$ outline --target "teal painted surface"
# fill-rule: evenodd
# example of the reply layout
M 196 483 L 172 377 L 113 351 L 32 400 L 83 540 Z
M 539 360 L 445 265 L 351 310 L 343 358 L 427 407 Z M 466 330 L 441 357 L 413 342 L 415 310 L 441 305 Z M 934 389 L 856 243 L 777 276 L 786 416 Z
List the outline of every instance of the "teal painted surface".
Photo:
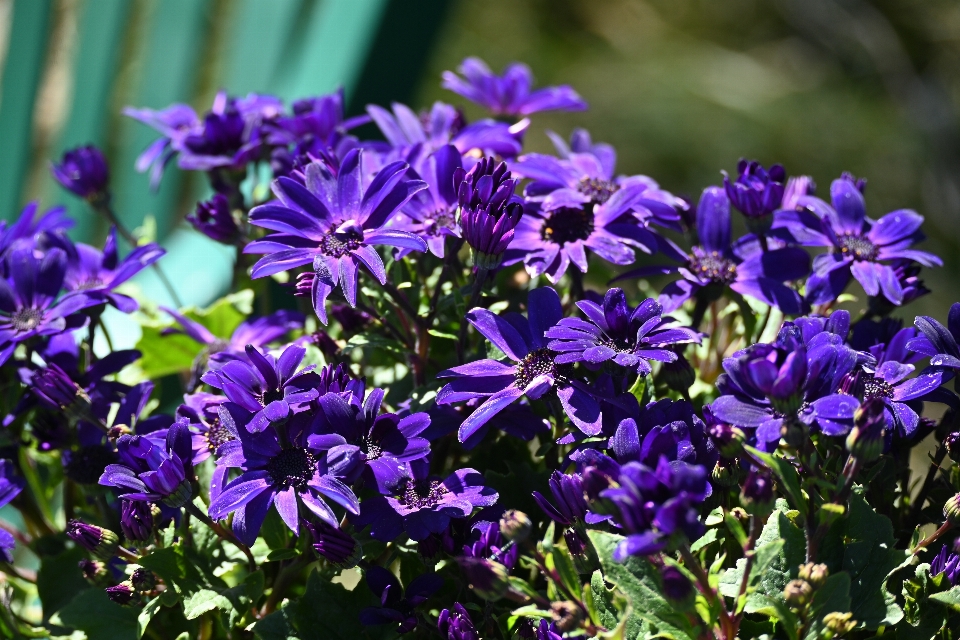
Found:
M 21 191 L 31 160 L 32 129 L 31 125 L 37 88 L 44 66 L 49 29 L 51 0 L 18 0 L 14 5 L 8 48 L 0 89 L 0 216 L 9 220 L 18 215 L 22 204 Z
M 304 0 L 239 0 L 231 28 L 227 58 L 222 86 L 234 94 L 243 95 L 251 92 L 262 93 L 272 90 L 285 52 L 288 48 L 297 25 L 297 21 L 312 4 Z

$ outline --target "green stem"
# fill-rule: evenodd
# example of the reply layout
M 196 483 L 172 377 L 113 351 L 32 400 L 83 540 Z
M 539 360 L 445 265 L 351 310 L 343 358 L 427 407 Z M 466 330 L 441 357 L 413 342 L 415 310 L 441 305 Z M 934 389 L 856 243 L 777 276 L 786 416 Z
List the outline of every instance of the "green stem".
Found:
M 251 572 L 256 571 L 256 562 L 249 548 L 234 535 L 233 532 L 223 527 L 218 523 L 213 520 L 192 502 L 187 502 L 185 506 L 186 511 L 212 529 L 220 538 L 229 542 L 242 551 L 248 560 L 248 567 Z
M 477 306 L 481 298 L 483 287 L 488 275 L 488 270 L 483 268 L 478 268 L 475 277 L 470 300 L 466 310 L 469 311 Z M 465 344 L 468 322 L 465 318 L 461 320 L 456 346 L 458 359 L 459 364 L 464 364 Z

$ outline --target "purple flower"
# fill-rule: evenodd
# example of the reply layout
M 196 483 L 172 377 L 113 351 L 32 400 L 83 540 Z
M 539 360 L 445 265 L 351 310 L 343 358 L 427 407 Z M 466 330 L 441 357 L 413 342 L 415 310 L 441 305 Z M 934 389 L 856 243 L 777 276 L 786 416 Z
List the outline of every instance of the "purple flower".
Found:
M 771 228 L 774 211 L 779 209 L 784 198 L 786 173 L 782 165 L 778 164 L 772 165 L 768 172 L 759 162 L 740 159 L 737 168 L 738 177 L 735 182 L 731 182 L 728 175 L 723 171 L 725 192 L 735 208 L 745 215 L 750 231 L 758 235 L 765 233 Z
M 356 540 L 350 535 L 338 527 L 334 527 L 322 520 L 315 523 L 304 523 L 313 536 L 314 542 L 313 547 L 317 554 L 336 565 L 345 566 L 356 564 L 355 554 L 358 548 Z
M 600 495 L 611 502 L 617 510 L 617 521 L 628 536 L 615 548 L 613 559 L 620 563 L 632 555 L 647 555 L 661 551 L 669 545 L 670 539 L 676 534 L 695 541 L 705 530 L 699 515 L 700 507 L 708 494 L 707 471 L 703 467 L 679 462 L 671 463 L 661 457 L 655 470 L 637 462 L 631 462 L 621 467 L 616 486 L 603 490 Z
M 59 247 L 69 254 L 73 246 L 66 234 L 67 230 L 74 226 L 74 221 L 68 217 L 63 207 L 54 207 L 37 217 L 38 202 L 31 202 L 26 205 L 17 220 L 11 225 L 5 220 L 0 220 L 0 259 L 0 273 L 5 276 L 10 274 L 10 267 L 6 259 L 12 248 L 26 240 L 30 245 L 40 249 L 51 247 Z
M 234 244 L 240 237 L 240 230 L 234 217 L 230 203 L 227 197 L 220 193 L 216 193 L 210 200 L 198 202 L 195 211 L 187 215 L 186 219 L 197 231 L 218 242 L 225 244 Z
M 360 623 L 369 626 L 387 624 L 396 625 L 397 632 L 401 634 L 408 633 L 417 627 L 418 619 L 415 609 L 443 586 L 443 578 L 435 573 L 426 573 L 412 580 L 404 591 L 398 579 L 385 568 L 374 565 L 365 571 L 366 583 L 373 593 L 381 599 L 381 606 L 364 608 L 360 613 Z
M 167 430 L 164 440 L 138 435 L 122 435 L 117 441 L 117 448 L 121 463 L 108 465 L 100 479 L 99 484 L 123 490 L 122 497 L 126 500 L 160 502 L 177 509 L 190 500 L 192 496 L 191 482 L 193 477 L 191 437 L 187 422 L 183 420 L 175 423 Z
M 469 517 L 475 508 L 491 506 L 497 501 L 498 493 L 485 485 L 483 476 L 476 470 L 468 468 L 457 470 L 442 481 L 426 475 L 424 466 L 420 464 L 409 467 L 408 475 L 397 483 L 390 495 L 369 497 L 363 501 L 360 513 L 353 521 L 359 527 L 371 525 L 371 537 L 388 543 L 405 532 L 414 541 L 425 540 L 431 533 L 439 534 L 445 531 L 452 519 Z
M 14 469 L 14 465 L 11 460 L 5 459 L 0 459 L 0 507 L 7 505 L 22 491 L 26 484 L 25 479 L 16 476 Z
M 585 274 L 588 267 L 586 250 L 590 249 L 611 263 L 622 265 L 633 263 L 635 248 L 651 254 L 660 248 L 664 241 L 648 227 L 652 223 L 676 228 L 679 216 L 674 208 L 678 201 L 674 196 L 660 189 L 653 180 L 645 176 L 613 178 L 612 169 L 591 153 L 571 154 L 569 161 L 539 154 L 529 154 L 512 163 L 511 168 L 517 175 L 534 179 L 523 191 L 527 200 L 523 217 L 517 227 L 514 240 L 507 252 L 508 264 L 522 260 L 532 278 L 544 274 L 555 283 L 565 272 L 571 261 Z
M 458 68 L 463 78 L 450 71 L 444 71 L 442 86 L 488 109 L 496 115 L 526 116 L 537 112 L 552 110 L 577 111 L 585 110 L 588 104 L 569 86 L 548 87 L 532 91 L 533 77 L 530 68 L 520 63 L 512 63 L 505 68 L 502 76 L 496 76 L 483 61 L 475 57 L 467 57 Z
M 931 365 L 956 371 L 960 369 L 960 347 L 957 342 L 960 337 L 960 303 L 954 303 L 950 308 L 946 327 L 934 318 L 927 316 L 916 316 L 915 325 L 922 335 L 912 339 L 907 344 L 907 349 L 921 355 L 930 357 Z
M 656 402 L 652 402 L 642 409 L 637 419 L 628 418 L 620 422 L 615 435 L 609 440 L 609 447 L 621 464 L 631 461 L 637 461 L 652 466 L 663 456 L 670 461 L 678 460 L 690 464 L 696 464 L 712 470 L 720 455 L 713 442 L 708 438 L 706 425 L 695 413 L 692 405 L 686 400 L 675 401 L 666 398 Z
M 501 430 L 511 436 L 527 441 L 532 440 L 536 435 L 551 430 L 549 421 L 537 415 L 526 402 L 505 406 L 460 444 L 467 452 L 480 444 L 490 430 Z M 459 428 L 467 416 L 481 406 L 486 397 L 480 397 L 469 401 L 457 407 L 435 404 L 430 408 L 431 426 L 420 435 L 432 441 Z
M 462 170 L 454 175 L 454 185 L 458 183 L 458 200 L 460 208 L 460 223 L 464 240 L 472 248 L 475 267 L 485 269 L 496 269 L 502 262 L 504 253 L 514 237 L 516 227 L 523 213 L 523 207 L 520 200 L 513 195 L 518 180 L 512 179 L 505 163 L 496 163 L 493 158 L 483 158 L 463 177 Z
M 0 561 L 12 564 L 14 561 L 14 557 L 13 553 L 16 546 L 16 540 L 12 534 L 5 529 L 0 528 Z
M 372 389 L 361 407 L 336 393 L 328 393 L 320 397 L 308 442 L 313 449 L 327 451 L 327 459 L 333 474 L 352 484 L 362 476 L 369 485 L 374 486 L 382 493 L 388 492 L 406 476 L 406 463 L 424 459 L 430 453 L 430 442 L 419 435 L 431 424 L 427 413 L 415 413 L 401 418 L 393 413 L 379 414 L 385 391 L 381 389 Z
M 287 423 L 283 444 L 276 429 L 254 432 L 239 428 L 221 413 L 221 420 L 235 431 L 234 438 L 220 447 L 218 466 L 240 469 L 241 474 L 212 498 L 209 508 L 209 517 L 219 520 L 234 512 L 232 527 L 239 539 L 249 545 L 255 541 L 272 504 L 288 528 L 299 536 L 299 503 L 332 527 L 339 527 L 338 518 L 324 499 L 331 500 L 353 514 L 359 513 L 359 503 L 351 489 L 329 473 L 324 453 L 309 448 L 307 420 L 292 420 Z
M 453 606 L 449 609 L 444 609 L 440 612 L 437 623 L 438 630 L 445 640 L 480 640 L 480 637 L 466 609 L 458 602 L 454 602 Z
M 121 499 L 121 529 L 126 539 L 134 541 L 148 541 L 153 532 L 153 517 L 150 503 L 145 501 L 125 499 Z
M 165 167 L 183 146 L 183 141 L 188 135 L 202 126 L 195 111 L 186 104 L 174 104 L 162 110 L 125 108 L 123 114 L 145 124 L 161 133 L 161 137 L 152 143 L 147 148 L 137 159 L 136 167 L 139 172 L 150 171 L 150 180 L 151 188 L 156 189 L 159 185 Z
M 875 365 L 864 365 L 860 370 L 850 374 L 842 387 L 844 391 L 865 400 L 878 399 L 886 406 L 884 412 L 888 430 L 893 431 L 901 438 L 912 436 L 918 427 L 920 419 L 918 412 L 924 399 L 928 399 L 944 382 L 945 372 L 934 367 L 930 367 L 913 378 L 907 378 L 915 369 L 914 365 L 890 360 L 886 360 Z
M 98 296 L 124 313 L 131 313 L 138 309 L 138 303 L 133 298 L 113 291 L 119 286 L 165 255 L 166 251 L 153 242 L 136 247 L 121 261 L 119 260 L 116 228 L 111 226 L 102 251 L 88 245 L 80 243 L 76 244 L 76 256 L 68 260 L 68 267 L 63 284 L 65 290 L 69 292 L 82 292 L 92 296 Z
M 514 158 L 521 152 L 524 134 L 530 123 L 528 119 L 512 124 L 486 119 L 465 125 L 462 113 L 452 106 L 441 102 L 435 102 L 430 112 L 419 116 L 405 105 L 394 103 L 392 114 L 384 108 L 370 104 L 366 109 L 393 149 L 383 157 L 408 158 L 419 173 L 424 158 L 444 146 L 452 144 L 469 165 L 477 156 L 496 156 L 506 159 Z
M 113 556 L 119 545 L 119 540 L 116 534 L 109 530 L 98 526 L 86 523 L 76 519 L 68 521 L 65 531 L 66 535 L 76 543 L 102 560 L 109 561 Z
M 590 133 L 583 128 L 575 128 L 571 133 L 569 144 L 553 131 L 546 132 L 553 143 L 559 157 L 568 160 L 576 159 L 576 154 L 591 154 L 600 162 L 604 175 L 609 177 L 614 175 L 617 157 L 616 152 L 612 146 L 606 143 L 593 143 Z
M 124 606 L 132 604 L 138 599 L 138 595 L 134 590 L 132 586 L 125 582 L 105 588 L 106 596 L 114 603 L 118 605 Z
M 782 426 L 798 421 L 808 425 L 817 425 L 825 434 L 833 436 L 845 435 L 851 429 L 854 413 L 859 406 L 857 399 L 851 396 L 837 393 L 844 378 L 858 364 L 858 353 L 843 344 L 843 338 L 826 331 L 816 335 L 807 343 L 800 342 L 801 330 L 791 323 L 785 323 L 775 344 L 755 344 L 723 360 L 724 373 L 716 383 L 722 395 L 710 405 L 713 415 L 721 421 L 737 427 L 756 429 L 756 440 L 761 443 L 775 443 L 780 440 Z
M 831 252 L 817 256 L 813 263 L 813 272 L 807 283 L 807 298 L 813 305 L 834 301 L 844 290 L 852 276 L 860 283 L 869 296 L 877 296 L 881 293 L 891 304 L 900 305 L 904 302 L 904 287 L 890 260 L 912 260 L 924 266 L 942 266 L 941 260 L 932 254 L 909 248 L 924 238 L 920 230 L 924 218 L 912 210 L 899 210 L 889 213 L 875 222 L 866 217 L 865 200 L 861 189 L 850 174 L 845 174 L 831 184 L 832 206 L 814 197 L 800 198 L 798 204 L 805 207 L 816 215 L 798 213 L 786 223 L 789 229 L 800 227 L 801 232 L 807 232 L 802 244 L 829 247 Z
M 263 431 L 272 424 L 282 424 L 304 404 L 310 402 L 318 397 L 316 386 L 318 379 L 311 366 L 298 371 L 306 353 L 305 348 L 295 345 L 288 346 L 278 358 L 262 353 L 252 345 L 247 345 L 246 354 L 249 361 L 232 360 L 216 370 L 209 371 L 202 376 L 202 381 L 215 388 L 221 389 L 229 400 L 253 414 L 245 428 L 252 433 Z
M 279 117 L 274 122 L 268 123 L 264 126 L 268 142 L 273 145 L 293 146 L 292 153 L 297 156 L 309 154 L 320 155 L 331 149 L 335 151 L 337 157 L 342 157 L 347 145 L 356 143 L 345 134 L 350 129 L 370 121 L 368 116 L 360 116 L 348 119 L 344 119 L 344 90 L 340 88 L 329 94 L 297 100 L 292 104 L 292 115 Z
M 78 196 L 90 200 L 98 200 L 106 198 L 109 179 L 109 168 L 103 153 L 96 147 L 92 145 L 86 145 L 65 151 L 59 164 L 51 163 L 50 169 L 53 176 L 63 187 Z
M 941 549 L 930 565 L 930 575 L 934 577 L 938 576 L 942 574 L 949 585 L 954 586 L 960 585 L 960 556 L 956 553 L 951 553 L 948 545 L 944 544 Z
M 783 283 L 801 278 L 809 273 L 810 259 L 806 252 L 797 247 L 787 247 L 763 252 L 751 235 L 735 243 L 731 242 L 730 202 L 722 188 L 709 186 L 702 194 L 697 210 L 697 226 L 700 244 L 693 247 L 689 255 L 684 255 L 679 248 L 666 244 L 665 253 L 683 261 L 683 265 L 645 267 L 622 274 L 616 280 L 659 273 L 679 272 L 683 278 L 667 285 L 661 294 L 660 301 L 665 311 L 670 312 L 678 308 L 687 300 L 695 296 L 709 301 L 716 299 L 728 288 L 738 293 L 753 297 L 788 314 L 799 314 L 803 309 L 803 301 L 798 293 Z
M 560 353 L 555 360 L 558 364 L 582 362 L 594 367 L 611 360 L 618 365 L 645 375 L 651 372 L 651 361 L 672 362 L 677 360 L 678 355 L 667 347 L 675 345 L 700 342 L 700 335 L 691 329 L 677 326 L 672 318 L 661 318 L 661 305 L 655 299 L 647 299 L 634 309 L 629 308 L 623 289 L 614 288 L 607 291 L 602 306 L 589 300 L 579 301 L 577 305 L 588 319 L 564 318 L 555 326 L 546 331 L 545 336 L 552 339 L 547 348 Z
M 51 249 L 41 258 L 36 257 L 32 246 L 20 245 L 12 250 L 7 259 L 10 276 L 0 279 L 0 365 L 8 360 L 18 345 L 38 336 L 49 336 L 83 326 L 86 321 L 85 317 L 72 315 L 83 309 L 102 302 L 98 297 L 81 293 L 68 294 L 58 300 L 67 267 L 66 253 L 59 249 Z
M 344 158 L 336 174 L 322 162 L 311 162 L 304 170 L 306 187 L 291 178 L 281 177 L 273 181 L 273 189 L 279 200 L 256 207 L 250 213 L 250 223 L 278 232 L 247 245 L 244 252 L 266 254 L 253 268 L 252 277 L 259 278 L 312 263 L 311 295 L 315 311 L 322 322 L 326 325 L 325 301 L 338 282 L 350 306 L 355 306 L 359 277 L 358 267 L 362 264 L 381 284 L 387 280 L 383 261 L 372 246 L 383 245 L 425 251 L 428 246 L 421 238 L 409 232 L 383 227 L 415 194 L 428 187 L 423 181 L 406 179 L 407 165 L 399 161 L 383 168 L 367 185 L 368 174 L 361 150 L 351 150 Z
M 442 258 L 445 254 L 445 242 L 448 237 L 460 237 L 460 228 L 457 221 L 458 200 L 455 176 L 462 167 L 461 154 L 453 146 L 447 145 L 439 148 L 427 158 L 422 167 L 421 176 L 429 187 L 415 194 L 396 217 L 391 221 L 390 228 L 406 231 L 417 235 L 425 241 L 431 253 Z M 411 249 L 401 248 L 399 252 L 401 256 L 409 253 Z
M 508 545 L 501 532 L 499 521 L 480 520 L 472 525 L 470 538 L 462 548 L 462 555 L 467 557 L 488 559 L 500 563 L 509 571 L 513 569 L 519 557 L 519 547 L 515 545 Z
M 556 392 L 566 414 L 580 430 L 589 435 L 598 434 L 601 428 L 601 414 L 599 405 L 583 384 L 568 377 L 569 365 L 557 365 L 554 361 L 555 355 L 548 347 L 544 332 L 561 320 L 562 312 L 559 296 L 549 286 L 530 291 L 528 302 L 528 315 L 526 319 L 516 314 L 496 315 L 482 308 L 472 309 L 466 317 L 477 331 L 504 353 L 514 364 L 488 359 L 477 361 L 449 369 L 437 375 L 441 378 L 453 378 L 437 395 L 438 405 L 484 398 L 483 404 L 463 421 L 459 429 L 459 439 L 464 442 L 496 414 L 525 395 L 531 399 L 538 399 L 550 392 Z

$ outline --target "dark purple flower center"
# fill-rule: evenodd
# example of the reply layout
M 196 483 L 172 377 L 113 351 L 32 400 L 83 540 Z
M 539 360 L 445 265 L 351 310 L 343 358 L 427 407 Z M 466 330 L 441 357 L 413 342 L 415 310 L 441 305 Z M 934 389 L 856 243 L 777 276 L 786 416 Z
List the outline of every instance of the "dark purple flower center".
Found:
M 235 439 L 232 433 L 222 425 L 219 419 L 215 419 L 206 432 L 204 436 L 208 449 L 211 453 L 215 453 L 218 448 L 223 444 L 227 442 Z
M 320 250 L 324 255 L 339 258 L 352 252 L 358 249 L 361 245 L 363 238 L 354 233 L 348 234 L 342 234 L 330 233 L 321 239 L 320 244 Z
M 380 457 L 383 453 L 381 447 L 372 438 L 368 437 L 363 439 L 360 446 L 366 457 L 366 460 L 374 460 Z
M 702 280 L 707 280 L 725 285 L 734 281 L 736 277 L 736 263 L 716 251 L 708 252 L 696 247 L 689 261 L 688 269 Z
M 557 378 L 557 368 L 554 362 L 555 354 L 546 348 L 541 348 L 530 352 L 516 367 L 515 380 L 516 386 L 520 389 L 524 389 L 535 379 L 539 376 L 545 374 L 550 374 Z
M 577 189 L 580 193 L 590 197 L 593 204 L 605 204 L 613 194 L 619 190 L 619 185 L 607 180 L 583 177 L 579 182 Z
M 543 240 L 560 245 L 580 240 L 586 240 L 594 232 L 594 217 L 593 213 L 594 203 L 590 202 L 580 207 L 563 207 L 550 212 L 541 229 L 541 236 Z
M 317 463 L 313 455 L 301 446 L 283 450 L 269 461 L 266 468 L 275 487 L 283 489 L 292 487 L 300 493 L 305 490 L 309 481 L 313 478 L 317 468 Z
M 624 338 L 611 338 L 603 338 L 598 341 L 599 345 L 607 347 L 619 353 L 628 353 L 633 351 L 634 346 L 631 342 Z
M 20 332 L 27 332 L 35 329 L 41 323 L 43 316 L 43 311 L 31 307 L 18 309 L 11 317 L 10 321 L 15 331 Z
M 879 398 L 892 398 L 895 391 L 893 385 L 879 378 L 872 376 L 867 376 L 864 381 L 864 399 Z
M 441 235 L 442 231 L 446 229 L 452 229 L 456 221 L 454 215 L 447 211 L 436 211 L 433 215 L 424 222 L 424 234 L 431 236 L 437 236 Z
M 409 509 L 419 510 L 433 507 L 437 505 L 448 491 L 444 485 L 440 482 L 435 480 L 429 481 L 416 481 L 407 479 L 402 489 L 397 497 L 398 502 L 403 506 Z
M 879 250 L 869 239 L 860 235 L 848 234 L 839 236 L 838 240 L 840 248 L 840 252 L 847 257 L 851 257 L 855 260 L 869 261 L 874 260 L 878 257 Z
M 276 389 L 269 389 L 263 392 L 260 399 L 262 406 L 267 407 L 271 402 L 283 400 L 284 396 L 282 390 Z

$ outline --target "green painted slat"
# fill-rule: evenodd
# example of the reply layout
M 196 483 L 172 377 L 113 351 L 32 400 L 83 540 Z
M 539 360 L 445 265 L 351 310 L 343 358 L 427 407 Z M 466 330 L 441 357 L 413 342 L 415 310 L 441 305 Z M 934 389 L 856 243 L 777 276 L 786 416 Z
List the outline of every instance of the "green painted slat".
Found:
M 152 11 L 146 18 L 150 23 L 141 67 L 138 87 L 129 102 L 131 106 L 161 109 L 175 102 L 188 102 L 192 96 L 198 72 L 203 61 L 199 60 L 199 53 L 205 40 L 206 14 L 209 4 L 207 0 L 164 0 L 153 3 Z M 134 167 L 137 156 L 158 136 L 151 128 L 125 117 L 120 124 L 120 153 L 114 164 L 114 190 L 117 212 L 122 221 L 130 227 L 137 227 L 149 213 L 157 219 L 158 233 L 161 238 L 171 230 L 178 216 L 174 210 L 183 177 L 175 167 L 169 167 L 156 194 L 150 192 L 148 174 L 138 174 Z
M 73 95 L 69 113 L 64 126 L 52 151 L 52 158 L 58 158 L 65 149 L 85 144 L 95 144 L 102 147 L 106 141 L 107 126 L 113 116 L 110 112 L 109 100 L 118 69 L 118 56 L 124 37 L 131 4 L 128 0 L 85 0 L 78 23 L 78 46 L 73 69 Z M 48 175 L 43 193 L 45 202 L 63 201 L 77 224 L 72 235 L 77 241 L 92 241 L 99 226 L 86 204 L 64 193 Z
M 380 24 L 388 0 L 324 0 L 315 6 L 306 29 L 301 50 L 297 51 L 295 64 L 285 66 L 286 75 L 278 75 L 278 84 L 275 91 L 286 99 L 328 92 L 342 84 L 349 95 L 358 80 L 373 38 Z
M 51 0 L 16 0 L 13 7 L 13 16 L 7 53 L 0 90 L 0 217 L 9 220 L 19 214 L 21 206 L 21 196 L 24 179 L 30 164 L 33 123 L 32 119 L 37 87 L 44 68 L 47 41 L 49 37 Z
M 295 22 L 304 6 L 303 0 L 237 0 L 234 22 L 232 26 L 222 87 L 234 95 L 244 95 L 250 92 L 263 93 L 267 91 L 278 68 L 284 52 L 289 45 Z

